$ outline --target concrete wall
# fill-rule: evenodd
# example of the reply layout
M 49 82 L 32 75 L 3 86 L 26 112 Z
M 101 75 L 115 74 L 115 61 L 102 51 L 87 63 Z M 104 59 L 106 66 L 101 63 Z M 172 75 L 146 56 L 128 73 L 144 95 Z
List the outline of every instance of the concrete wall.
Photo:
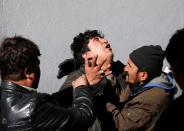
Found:
M 58 69 L 58 64 L 65 59 L 71 57 L 70 44 L 74 36 L 80 32 L 83 32 L 87 29 L 97 29 L 102 31 L 111 44 L 116 60 L 118 59 L 126 63 L 128 58 L 128 54 L 134 49 L 140 46 L 150 44 L 160 44 L 165 49 L 169 39 L 176 29 L 182 28 L 184 25 L 184 0 L 0 0 L 0 38 L 8 36 L 21 35 L 30 39 L 39 45 L 42 54 L 41 58 L 41 75 L 39 91 L 50 93 L 57 91 L 65 78 L 59 81 L 56 77 Z

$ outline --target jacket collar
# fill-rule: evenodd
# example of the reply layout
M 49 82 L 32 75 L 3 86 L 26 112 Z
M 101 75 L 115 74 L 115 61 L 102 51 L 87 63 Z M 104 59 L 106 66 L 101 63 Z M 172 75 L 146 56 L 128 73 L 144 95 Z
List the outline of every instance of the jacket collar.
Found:
M 29 90 L 29 87 L 27 87 L 20 85 L 14 83 L 9 81 L 2 81 L 1 84 L 1 88 L 4 89 L 2 88 L 6 89 L 15 90 L 23 92 L 31 92 L 36 90 L 31 88 Z

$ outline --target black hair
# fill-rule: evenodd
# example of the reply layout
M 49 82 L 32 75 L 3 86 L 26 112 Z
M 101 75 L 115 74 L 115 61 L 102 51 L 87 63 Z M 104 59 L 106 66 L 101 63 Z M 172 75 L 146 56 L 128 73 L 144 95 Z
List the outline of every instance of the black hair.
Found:
M 5 38 L 2 42 L 0 46 L 0 69 L 1 79 L 4 80 L 10 79 L 13 80 L 19 80 L 23 78 L 23 73 L 26 67 L 29 67 L 29 73 L 30 73 L 36 70 L 36 66 L 39 60 L 38 57 L 39 56 L 41 55 L 38 46 L 33 42 L 28 39 L 24 38 L 20 36 L 14 36 L 16 37 Z
M 75 69 L 80 67 L 84 62 L 84 59 L 82 58 L 82 54 L 88 51 L 89 50 L 88 47 L 89 40 L 95 37 L 98 37 L 103 38 L 104 36 L 105 35 L 101 34 L 102 33 L 96 30 L 87 30 L 83 33 L 79 33 L 75 38 L 74 36 L 73 41 L 70 47 L 71 47 L 72 52 L 75 60 Z
M 173 68 L 175 71 L 175 65 L 178 64 L 182 67 L 184 67 L 184 62 L 183 53 L 184 49 L 183 51 L 184 37 L 184 27 L 183 29 L 177 30 L 174 35 L 170 38 L 169 42 L 166 48 L 166 58 L 167 60 Z M 184 74 L 184 68 L 181 69 L 183 74 Z

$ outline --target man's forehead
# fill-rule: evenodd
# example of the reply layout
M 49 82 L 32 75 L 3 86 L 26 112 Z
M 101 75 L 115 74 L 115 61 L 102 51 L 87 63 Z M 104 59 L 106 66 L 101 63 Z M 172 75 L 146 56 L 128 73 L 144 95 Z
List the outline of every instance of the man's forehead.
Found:
M 129 58 L 128 60 L 128 64 L 132 66 L 133 67 L 134 67 L 138 68 L 133 61 Z

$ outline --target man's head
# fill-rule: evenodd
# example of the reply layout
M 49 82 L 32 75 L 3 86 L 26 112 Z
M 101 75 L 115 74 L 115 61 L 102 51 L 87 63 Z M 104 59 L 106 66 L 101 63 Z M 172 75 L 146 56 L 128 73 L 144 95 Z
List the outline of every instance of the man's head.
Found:
M 41 55 L 37 45 L 31 41 L 25 38 L 18 36 L 14 36 L 16 37 L 9 38 L 5 38 L 2 42 L 0 46 L 0 69 L 1 79 L 4 81 L 10 81 L 27 86 L 34 87 L 32 88 L 37 88 L 40 76 L 39 60 L 38 57 L 39 56 Z
M 127 83 L 134 84 L 140 84 L 140 85 L 144 84 L 148 82 L 152 79 L 160 75 L 162 71 L 163 61 L 165 57 L 165 54 L 161 47 L 159 45 L 153 46 L 155 45 L 150 45 L 148 46 L 143 46 L 135 50 L 131 53 L 130 52 L 128 63 L 125 67 L 124 71 L 128 72 L 127 73 L 126 80 Z
M 74 58 L 76 63 L 75 63 L 77 67 L 81 66 L 84 62 L 83 53 L 84 55 L 87 51 L 90 55 L 90 53 L 94 55 L 98 55 L 98 59 L 103 59 L 107 57 L 112 56 L 113 58 L 112 49 L 111 50 L 110 45 L 106 39 L 104 39 L 104 37 L 99 31 L 95 30 L 88 30 L 83 33 L 79 33 L 75 38 L 74 36 L 73 43 L 71 45 L 71 49 L 73 53 Z
M 174 76 L 177 82 L 183 90 L 184 88 L 184 61 L 183 54 L 182 52 L 184 51 L 183 47 L 184 41 L 184 29 L 179 29 L 181 30 L 177 30 L 175 34 L 170 38 L 168 46 L 166 48 L 166 58 L 169 63 L 174 74 Z

